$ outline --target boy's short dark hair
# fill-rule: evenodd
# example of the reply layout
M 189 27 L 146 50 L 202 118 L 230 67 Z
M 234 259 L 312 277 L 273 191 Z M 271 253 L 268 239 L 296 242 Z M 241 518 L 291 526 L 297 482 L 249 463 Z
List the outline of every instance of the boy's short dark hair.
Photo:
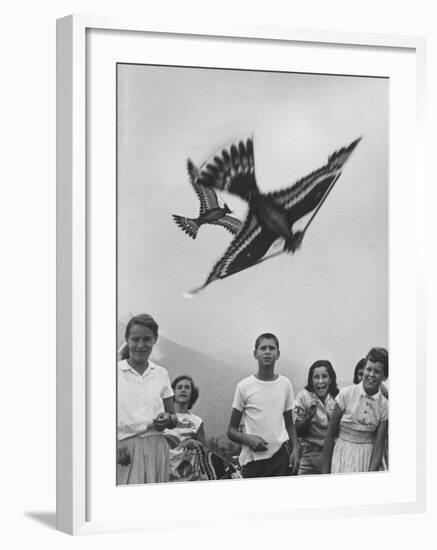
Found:
M 174 392 L 175 389 L 177 384 L 182 380 L 187 380 L 190 382 L 191 386 L 191 392 L 190 399 L 188 404 L 188 408 L 189 410 L 193 407 L 199 396 L 199 390 L 197 386 L 195 384 L 191 376 L 187 375 L 178 375 L 173 381 L 171 385 Z
M 256 340 L 255 343 L 255 349 L 254 347 L 255 351 L 259 345 L 261 340 L 264 339 L 270 339 L 274 340 L 279 351 L 279 341 L 277 337 L 274 334 L 270 333 L 264 333 L 260 335 L 259 335 Z
M 368 360 L 372 361 L 374 363 L 382 363 L 384 371 L 384 376 L 388 379 L 389 371 L 389 361 L 388 352 L 385 348 L 379 347 L 373 347 L 368 353 L 366 357 L 366 365 Z
M 128 340 L 131 328 L 135 325 L 140 325 L 145 327 L 152 331 L 152 332 L 157 340 L 158 336 L 158 325 L 151 315 L 147 314 L 140 314 L 136 316 L 134 316 L 130 319 L 126 327 L 125 332 L 125 340 Z

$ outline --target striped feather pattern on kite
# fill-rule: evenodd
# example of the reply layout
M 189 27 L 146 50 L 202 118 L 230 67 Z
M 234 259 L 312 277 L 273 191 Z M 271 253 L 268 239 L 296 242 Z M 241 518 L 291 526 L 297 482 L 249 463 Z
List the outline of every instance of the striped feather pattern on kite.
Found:
M 292 227 L 295 222 L 307 214 L 318 209 L 341 174 L 344 165 L 361 139 L 359 138 L 346 147 L 340 149 L 329 156 L 327 164 L 298 181 L 290 187 L 281 191 L 265 194 L 259 191 L 255 177 L 253 143 L 252 139 L 231 146 L 229 151 L 225 149 L 206 164 L 204 168 L 196 172 L 194 165 L 189 160 L 189 173 L 195 183 L 207 187 L 211 187 L 233 193 L 248 201 L 249 210 L 242 228 L 223 255 L 214 266 L 202 288 L 217 279 L 221 279 L 258 263 L 276 240 L 282 238 L 284 242 L 284 252 L 295 252 L 302 242 L 304 231 L 293 232 Z

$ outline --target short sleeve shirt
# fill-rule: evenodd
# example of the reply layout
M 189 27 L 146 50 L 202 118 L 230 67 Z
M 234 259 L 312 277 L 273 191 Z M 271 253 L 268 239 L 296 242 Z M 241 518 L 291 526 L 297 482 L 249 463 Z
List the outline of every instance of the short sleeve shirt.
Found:
M 130 366 L 126 359 L 118 363 L 118 439 L 120 440 L 146 432 L 155 431 L 152 423 L 157 414 L 164 411 L 163 400 L 173 395 L 167 370 L 149 360 L 148 368 L 141 375 Z
M 289 439 L 283 416 L 285 412 L 293 409 L 294 403 L 293 389 L 289 379 L 279 374 L 277 379 L 270 381 L 263 381 L 251 375 L 240 382 L 237 386 L 232 407 L 242 412 L 242 420 L 244 432 L 253 435 L 258 435 L 268 442 L 268 447 L 266 451 L 256 452 L 243 444 L 240 456 L 240 464 L 243 465 L 249 462 L 269 458 L 279 450 L 283 443 Z
M 362 381 L 360 384 L 349 386 L 341 389 L 336 398 L 336 400 L 343 413 L 341 424 L 348 425 L 358 430 L 365 431 L 375 431 L 376 427 L 382 422 L 388 420 L 388 401 L 379 390 L 375 395 L 370 396 L 365 392 Z
M 317 403 L 317 408 L 312 420 L 308 433 L 302 438 L 319 446 L 323 445 L 330 419 L 335 408 L 336 401 L 329 393 L 324 403 L 312 392 L 304 389 L 296 397 L 295 402 L 295 406 L 293 411 L 295 419 L 303 421 L 307 418 L 309 408 L 313 403 Z

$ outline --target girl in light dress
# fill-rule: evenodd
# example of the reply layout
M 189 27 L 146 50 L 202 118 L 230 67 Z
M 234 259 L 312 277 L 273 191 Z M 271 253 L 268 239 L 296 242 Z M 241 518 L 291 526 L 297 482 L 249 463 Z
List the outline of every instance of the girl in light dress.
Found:
M 308 375 L 308 381 L 305 389 L 298 393 L 295 400 L 294 417 L 299 441 L 300 457 L 298 475 L 322 474 L 322 456 L 323 446 L 330 419 L 336 404 L 335 398 L 339 391 L 336 382 L 336 373 L 331 363 L 326 360 L 319 360 L 311 365 Z
M 131 318 L 126 327 L 123 354 L 118 363 L 117 378 L 117 410 L 118 414 L 117 439 L 117 485 L 165 482 L 169 479 L 168 443 L 162 433 L 165 428 L 170 428 L 176 425 L 177 419 L 174 409 L 173 394 L 167 370 L 151 361 L 150 356 L 158 337 L 158 324 L 149 314 L 142 314 Z
M 383 348 L 372 348 L 366 356 L 362 382 L 341 389 L 336 398 L 337 404 L 334 410 L 326 435 L 323 454 L 323 473 L 338 473 L 376 471 L 381 469 L 388 424 L 388 402 L 381 391 L 381 384 L 388 376 L 388 351 Z
M 205 443 L 204 425 L 200 417 L 192 413 L 191 409 L 199 397 L 199 391 L 192 378 L 187 375 L 179 375 L 172 383 L 174 394 L 174 402 L 178 423 L 174 428 L 165 430 L 165 434 L 170 446 L 170 481 L 191 481 L 208 479 L 201 462 L 205 454 L 203 447 Z
M 175 409 L 178 420 L 177 425 L 172 429 L 165 430 L 164 434 L 169 442 L 170 480 L 174 482 L 187 481 L 200 481 L 235 478 L 242 478 L 236 466 L 222 456 L 207 447 L 205 441 L 204 425 L 202 419 L 191 411 L 199 396 L 199 390 L 190 376 L 186 375 L 179 375 L 173 382 Z
M 353 384 L 358 384 L 362 381 L 364 368 L 367 359 L 363 358 L 358 361 L 358 362 L 354 370 Z M 383 460 L 382 469 L 388 470 L 388 429 L 387 434 L 384 446 Z M 388 378 L 382 384 L 381 382 L 380 390 L 384 397 L 388 400 Z
M 202 419 L 198 416 L 192 413 L 192 408 L 196 402 L 199 396 L 199 390 L 195 384 L 191 376 L 185 375 L 180 375 L 173 380 L 172 385 L 174 393 L 174 401 L 175 411 L 178 418 L 178 424 L 173 429 L 164 431 L 169 440 L 173 440 L 176 445 L 187 439 L 196 439 L 205 444 L 204 426 Z

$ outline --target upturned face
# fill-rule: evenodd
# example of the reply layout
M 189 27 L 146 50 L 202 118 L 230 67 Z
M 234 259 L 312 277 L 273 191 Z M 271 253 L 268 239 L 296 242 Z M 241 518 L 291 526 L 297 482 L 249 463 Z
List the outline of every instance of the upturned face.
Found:
M 257 347 L 254 351 L 254 357 L 258 362 L 259 366 L 264 367 L 270 367 L 271 365 L 275 366 L 274 365 L 280 354 L 278 347 L 275 340 L 268 338 L 262 338 L 259 343 Z
M 181 379 L 176 385 L 174 389 L 174 398 L 176 403 L 181 404 L 188 404 L 191 398 L 192 388 L 190 380 L 186 379 Z
M 384 367 L 382 363 L 378 362 L 373 362 L 368 360 L 364 368 L 363 375 L 363 386 L 365 391 L 370 395 L 374 394 L 378 391 L 381 384 L 385 378 L 384 371 Z
M 312 376 L 312 383 L 314 391 L 318 398 L 324 400 L 328 394 L 329 388 L 331 381 L 327 368 L 325 366 L 321 366 L 314 369 Z
M 131 328 L 127 339 L 127 343 L 129 350 L 129 359 L 138 364 L 146 364 L 156 341 L 155 333 L 147 327 L 135 324 Z

